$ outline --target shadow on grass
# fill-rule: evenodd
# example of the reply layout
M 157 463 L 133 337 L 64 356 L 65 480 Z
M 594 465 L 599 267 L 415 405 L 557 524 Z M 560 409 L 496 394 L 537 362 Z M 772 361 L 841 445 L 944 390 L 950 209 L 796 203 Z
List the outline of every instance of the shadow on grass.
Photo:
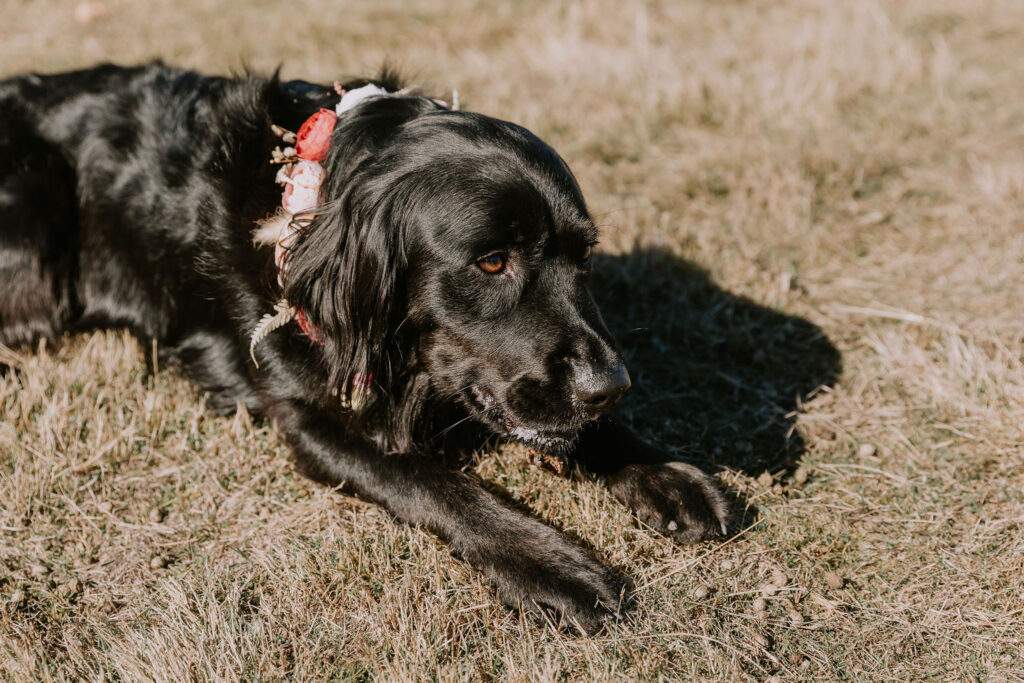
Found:
M 604 256 L 596 266 L 592 287 L 608 326 L 622 344 L 633 380 L 633 388 L 617 412 L 642 435 L 700 466 L 714 465 L 732 468 L 756 477 L 762 472 L 791 471 L 805 451 L 804 439 L 794 429 L 798 400 L 821 386 L 833 386 L 841 371 L 841 355 L 818 327 L 804 319 L 779 313 L 718 288 L 704 271 L 664 250 L 646 249 L 619 256 Z

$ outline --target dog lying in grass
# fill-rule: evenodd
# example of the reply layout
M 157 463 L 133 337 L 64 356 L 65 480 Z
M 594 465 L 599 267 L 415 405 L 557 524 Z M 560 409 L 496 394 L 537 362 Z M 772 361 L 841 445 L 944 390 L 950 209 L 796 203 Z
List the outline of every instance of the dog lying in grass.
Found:
M 108 66 L 61 75 L 27 75 L 0 82 L 0 344 L 27 345 L 79 329 L 125 327 L 207 391 L 211 408 L 227 414 L 240 403 L 277 423 L 305 476 L 377 502 L 403 522 L 423 525 L 450 543 L 455 553 L 487 575 L 503 601 L 524 610 L 549 612 L 591 633 L 620 608 L 625 586 L 591 552 L 492 493 L 450 461 L 490 436 L 513 439 L 598 476 L 643 522 L 684 543 L 720 536 L 726 529 L 726 500 L 708 476 L 639 440 L 606 414 L 630 386 L 629 374 L 587 288 L 597 232 L 571 171 L 552 149 L 521 126 L 447 107 L 445 103 L 407 92 L 392 74 L 330 86 L 268 78 L 214 78 L 157 64 L 135 68 Z

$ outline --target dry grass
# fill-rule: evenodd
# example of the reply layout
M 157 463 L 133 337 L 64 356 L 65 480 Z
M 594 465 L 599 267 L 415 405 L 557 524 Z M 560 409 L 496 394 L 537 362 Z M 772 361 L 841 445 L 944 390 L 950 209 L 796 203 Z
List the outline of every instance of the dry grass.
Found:
M 371 70 L 388 55 L 439 91 L 456 86 L 469 108 L 524 123 L 552 142 L 573 165 L 603 229 L 602 298 L 641 382 L 623 411 L 645 434 L 720 472 L 746 506 L 740 533 L 727 543 L 680 548 L 639 527 L 594 483 L 553 479 L 528 468 L 517 449 L 481 454 L 475 466 L 534 510 L 595 546 L 638 585 L 638 609 L 599 638 L 575 639 L 524 621 L 499 605 L 481 579 L 425 532 L 395 525 L 377 509 L 318 488 L 294 474 L 279 437 L 265 424 L 210 416 L 193 387 L 172 374 L 146 375 L 142 349 L 117 331 L 70 339 L 57 348 L 3 354 L 15 371 L 0 379 L 0 675 L 9 679 L 602 679 L 919 679 L 1024 680 L 1024 137 L 1024 6 L 1012 0 L 688 2 L 486 3 L 461 0 L 340 4 L 318 0 L 240 5 L 219 0 L 141 3 L 107 0 L 107 14 L 83 25 L 74 20 L 74 3 L 5 0 L 0 37 L 2 71 L 56 70 L 108 58 L 128 63 L 156 56 L 207 71 L 285 64 L 284 75 L 324 79 Z

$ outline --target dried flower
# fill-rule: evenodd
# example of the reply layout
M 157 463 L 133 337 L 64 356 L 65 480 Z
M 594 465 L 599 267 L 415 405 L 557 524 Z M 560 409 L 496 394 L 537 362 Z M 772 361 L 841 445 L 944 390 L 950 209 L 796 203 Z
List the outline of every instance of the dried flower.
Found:
M 282 196 L 282 206 L 288 213 L 293 215 L 314 209 L 319 204 L 319 188 L 323 178 L 323 167 L 317 162 L 303 159 L 296 163 L 289 177 L 286 181 L 286 187 Z
M 296 155 L 301 159 L 320 162 L 326 158 L 330 137 L 335 127 L 337 120 L 337 115 L 332 111 L 325 109 L 321 109 L 304 122 L 298 132 L 295 147 Z

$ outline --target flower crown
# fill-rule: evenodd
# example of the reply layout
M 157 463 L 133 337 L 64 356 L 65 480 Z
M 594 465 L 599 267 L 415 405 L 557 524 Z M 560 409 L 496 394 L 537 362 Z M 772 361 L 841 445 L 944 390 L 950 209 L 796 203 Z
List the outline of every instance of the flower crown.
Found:
M 301 226 L 297 218 L 312 217 L 319 204 L 319 192 L 325 173 L 321 162 L 325 160 L 332 135 L 340 115 L 366 98 L 396 94 L 372 83 L 347 91 L 336 81 L 333 88 L 341 98 L 334 110 L 321 109 L 308 118 L 296 134 L 274 124 L 271 128 L 285 146 L 274 148 L 270 162 L 281 165 L 275 181 L 283 186 L 282 207 L 273 217 L 260 222 L 253 239 L 257 245 L 273 245 L 278 284 L 283 288 L 288 264 L 288 250 Z M 303 311 L 293 306 L 283 296 L 274 306 L 274 312 L 264 315 L 252 332 L 250 339 L 250 355 L 255 366 L 260 367 L 254 353 L 257 345 L 271 333 L 294 320 L 306 336 L 322 346 L 324 341 L 320 330 L 311 323 Z M 342 407 L 358 409 L 372 397 L 373 374 L 360 372 L 353 376 L 348 396 L 341 396 Z M 453 91 L 452 110 L 459 109 L 458 92 Z M 440 100 L 433 100 L 446 108 L 448 104 Z

